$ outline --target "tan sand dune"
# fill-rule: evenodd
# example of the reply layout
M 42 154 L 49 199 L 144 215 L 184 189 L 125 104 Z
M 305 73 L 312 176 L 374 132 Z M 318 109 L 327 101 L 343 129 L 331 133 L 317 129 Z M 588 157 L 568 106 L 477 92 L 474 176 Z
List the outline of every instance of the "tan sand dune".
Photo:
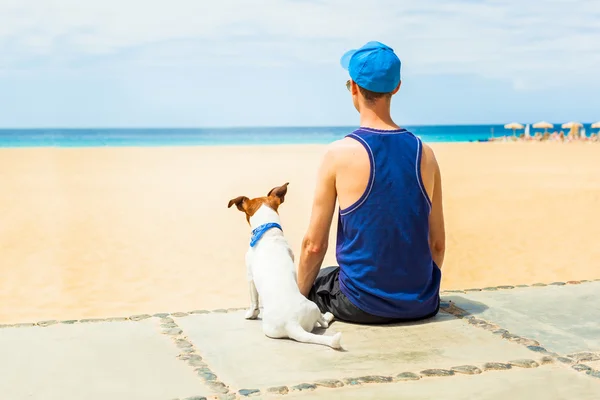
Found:
M 247 306 L 248 298 L 243 259 L 250 233 L 241 212 L 226 207 L 229 199 L 239 195 L 260 196 L 272 187 L 290 181 L 289 193 L 281 210 L 285 233 L 297 254 L 308 221 L 317 165 L 324 147 L 311 145 L 245 147 L 45 149 L 0 149 L 0 323 L 110 316 Z M 448 289 L 600 278 L 600 150 L 597 146 L 513 143 L 464 143 L 460 144 L 434 144 L 443 173 L 448 247 L 443 273 L 443 288 Z M 326 264 L 335 264 L 335 219 Z

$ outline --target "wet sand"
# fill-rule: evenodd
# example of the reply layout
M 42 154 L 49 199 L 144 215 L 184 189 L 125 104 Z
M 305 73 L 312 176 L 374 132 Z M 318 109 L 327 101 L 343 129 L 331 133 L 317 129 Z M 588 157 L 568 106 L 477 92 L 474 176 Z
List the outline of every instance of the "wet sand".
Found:
M 0 149 L 0 323 L 26 322 L 53 319 L 72 319 L 247 306 L 248 300 L 244 261 L 250 231 L 242 213 L 227 206 L 228 200 L 239 195 L 261 196 L 274 186 L 290 181 L 288 196 L 280 211 L 285 232 L 296 254 L 308 223 L 317 165 L 325 147 L 314 145 L 286 146 L 165 148 L 19 149 Z M 443 271 L 443 289 L 452 289 L 600 278 L 600 144 L 510 143 L 459 143 L 455 144 L 432 144 L 442 168 L 447 237 L 447 253 Z M 325 265 L 334 265 L 335 219 Z

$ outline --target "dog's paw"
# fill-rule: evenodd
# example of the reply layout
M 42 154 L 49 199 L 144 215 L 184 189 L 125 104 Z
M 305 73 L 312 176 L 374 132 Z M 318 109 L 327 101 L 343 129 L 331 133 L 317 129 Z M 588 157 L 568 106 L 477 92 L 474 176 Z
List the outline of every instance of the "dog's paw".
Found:
M 332 313 L 328 312 L 327 311 L 324 315 L 323 313 L 323 318 L 329 325 L 334 319 L 334 315 Z
M 258 310 L 260 309 L 251 308 L 247 310 L 245 314 L 245 319 L 256 319 L 258 316 L 260 311 Z

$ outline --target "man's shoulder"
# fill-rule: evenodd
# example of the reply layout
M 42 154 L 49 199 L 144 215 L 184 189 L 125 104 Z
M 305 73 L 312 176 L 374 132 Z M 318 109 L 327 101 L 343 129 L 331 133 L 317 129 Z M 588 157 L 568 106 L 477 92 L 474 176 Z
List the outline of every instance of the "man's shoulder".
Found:
M 349 137 L 345 137 L 328 144 L 325 150 L 325 158 L 334 163 L 343 162 L 348 159 L 354 156 L 359 152 L 364 151 L 364 147 L 356 140 Z

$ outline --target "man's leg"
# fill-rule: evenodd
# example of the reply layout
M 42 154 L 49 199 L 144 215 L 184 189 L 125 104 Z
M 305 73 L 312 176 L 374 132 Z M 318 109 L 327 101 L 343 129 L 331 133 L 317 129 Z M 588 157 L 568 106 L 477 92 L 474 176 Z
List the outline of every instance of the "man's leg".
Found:
M 308 296 L 309 300 L 315 302 L 322 313 L 330 312 L 338 319 L 347 322 L 362 324 L 384 324 L 398 321 L 388 318 L 375 316 L 367 313 L 354 306 L 346 296 L 340 291 L 339 282 L 339 267 L 329 267 L 321 269 Z

